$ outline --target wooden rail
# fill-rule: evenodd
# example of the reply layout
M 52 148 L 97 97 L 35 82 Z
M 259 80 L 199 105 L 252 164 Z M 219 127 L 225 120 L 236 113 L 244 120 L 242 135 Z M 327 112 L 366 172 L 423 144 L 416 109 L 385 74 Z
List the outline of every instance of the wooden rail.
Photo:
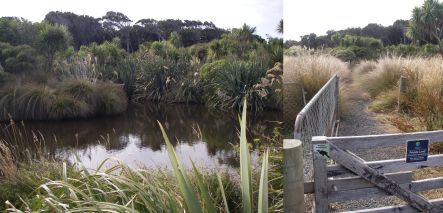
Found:
M 410 205 L 402 206 L 394 206 L 372 209 L 359 210 L 354 212 L 417 212 L 417 208 L 430 212 L 443 212 L 443 199 L 429 201 L 415 193 L 434 189 L 443 188 L 443 177 L 415 180 L 412 179 L 412 170 L 421 168 L 443 166 L 443 155 L 430 155 L 426 161 L 407 163 L 405 158 L 366 162 L 352 154 L 351 150 L 398 146 L 406 145 L 408 141 L 412 141 L 426 139 L 430 139 L 429 144 L 443 142 L 443 131 L 432 131 L 430 132 L 423 132 L 399 134 L 376 135 L 343 137 L 315 137 L 311 140 L 313 145 L 323 144 L 327 144 L 331 147 L 328 153 L 330 159 L 342 164 L 331 164 L 331 161 L 323 158 L 314 158 L 314 182 L 310 181 L 305 182 L 304 187 L 304 194 L 315 193 L 315 212 L 329 212 L 329 203 L 346 201 L 351 200 L 358 200 L 385 197 L 394 194 L 409 202 Z

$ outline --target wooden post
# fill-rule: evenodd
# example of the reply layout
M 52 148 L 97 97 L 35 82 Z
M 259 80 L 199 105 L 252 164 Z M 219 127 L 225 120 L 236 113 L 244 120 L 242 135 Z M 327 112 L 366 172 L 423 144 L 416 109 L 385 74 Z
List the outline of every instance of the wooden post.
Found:
M 316 153 L 314 153 L 314 147 L 313 149 L 313 157 L 314 179 L 314 183 L 315 199 L 314 212 L 319 213 L 324 213 L 329 212 L 328 190 L 326 160 L 322 158 L 317 157 Z M 326 137 L 322 136 L 313 137 L 312 142 L 313 147 L 317 145 L 323 145 L 327 144 Z
M 304 184 L 303 175 L 304 177 L 303 168 L 304 167 L 303 160 L 303 146 L 301 141 L 297 139 L 283 139 L 284 159 L 284 198 L 283 200 L 284 212 L 296 213 L 300 213 L 304 212 Z
M 404 96 L 407 90 L 407 78 L 403 76 L 400 77 L 399 85 L 399 89 L 398 104 L 398 112 L 404 112 L 405 108 L 404 101 Z

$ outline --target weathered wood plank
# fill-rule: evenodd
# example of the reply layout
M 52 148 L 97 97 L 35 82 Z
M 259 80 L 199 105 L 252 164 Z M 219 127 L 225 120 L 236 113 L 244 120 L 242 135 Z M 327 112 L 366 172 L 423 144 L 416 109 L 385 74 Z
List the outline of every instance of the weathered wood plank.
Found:
M 399 159 L 365 162 L 365 164 L 372 168 L 376 169 L 381 173 L 390 173 L 406 171 L 428 167 L 432 167 L 443 166 L 443 154 L 438 155 L 429 155 L 428 160 L 423 162 L 405 163 L 406 162 L 405 158 Z M 349 170 L 338 164 L 333 165 L 328 165 L 327 167 L 328 173 L 328 177 L 331 177 L 341 175 L 347 175 L 352 173 Z
M 414 208 L 408 205 L 403 205 L 399 206 L 390 206 L 378 208 L 369 209 L 359 210 L 347 212 L 346 213 L 391 213 L 417 213 L 417 210 Z M 443 205 L 443 197 L 442 199 L 437 199 L 428 201 L 435 205 Z
M 334 144 L 342 149 L 348 150 L 361 149 L 366 149 L 375 148 L 396 146 L 401 145 L 406 145 L 406 142 L 410 140 L 429 139 L 431 143 L 439 142 L 443 142 L 443 130 L 436 131 L 420 132 L 411 133 L 391 134 L 377 135 L 357 136 L 335 137 L 331 137 L 327 138 L 328 141 Z
M 419 195 L 414 193 L 408 189 L 400 187 L 400 185 L 391 180 L 377 171 L 377 170 L 370 167 L 361 162 L 345 151 L 339 148 L 335 145 L 333 143 L 329 143 L 330 149 L 330 156 L 338 163 L 369 181 L 375 185 L 379 188 L 387 192 L 396 196 L 405 201 L 413 207 L 419 210 L 423 210 L 427 212 L 443 212 L 443 208 L 439 206 L 430 203 L 423 197 Z
M 335 179 L 328 179 L 328 191 L 340 191 L 353 190 L 365 188 L 370 188 L 375 186 L 366 180 L 357 176 L 350 177 Z M 410 183 L 412 180 L 412 172 L 408 171 L 409 172 L 405 172 L 389 174 L 385 175 L 398 183 Z M 307 194 L 314 193 L 314 181 L 304 182 L 304 193 Z
M 370 188 L 366 188 L 344 191 L 335 191 L 329 192 L 328 198 L 330 202 L 339 202 L 351 200 L 362 200 L 379 197 L 393 196 L 392 195 L 381 190 L 375 187 Z M 426 179 L 417 181 L 413 181 L 410 183 L 406 183 L 400 184 L 401 187 L 407 189 L 411 190 L 413 192 L 419 192 L 439 188 L 443 188 L 443 177 L 438 178 Z
M 329 212 L 328 190 L 327 181 L 328 183 L 326 165 L 326 160 L 314 157 L 313 159 L 314 177 L 314 182 L 316 183 L 314 187 L 315 197 L 315 199 L 314 212 L 319 213 L 325 213 Z M 325 144 L 327 143 L 325 139 L 325 137 L 314 137 L 312 140 L 312 145 L 321 144 Z

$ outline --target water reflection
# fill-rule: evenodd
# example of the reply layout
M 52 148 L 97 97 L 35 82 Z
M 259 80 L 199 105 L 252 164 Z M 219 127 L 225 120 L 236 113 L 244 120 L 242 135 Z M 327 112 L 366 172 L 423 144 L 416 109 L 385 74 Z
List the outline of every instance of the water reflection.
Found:
M 172 105 L 160 106 L 153 104 L 147 104 L 143 106 L 133 106 L 123 115 L 73 121 L 43 122 L 26 122 L 26 128 L 32 130 L 38 130 L 45 136 L 46 144 L 51 152 L 58 157 L 69 158 L 72 162 L 75 151 L 87 168 L 94 168 L 103 160 L 109 157 L 116 157 L 133 166 L 158 167 L 169 167 L 169 162 L 164 143 L 157 121 L 163 124 L 183 163 L 187 167 L 191 166 L 191 158 L 197 165 L 208 168 L 221 168 L 236 167 L 238 163 L 236 153 L 233 149 L 233 144 L 238 143 L 238 117 L 237 113 L 212 112 L 201 106 Z M 279 125 L 274 121 L 282 121 L 282 112 L 265 112 L 258 115 L 252 115 L 248 117 L 249 138 L 254 138 L 271 135 L 274 128 Z

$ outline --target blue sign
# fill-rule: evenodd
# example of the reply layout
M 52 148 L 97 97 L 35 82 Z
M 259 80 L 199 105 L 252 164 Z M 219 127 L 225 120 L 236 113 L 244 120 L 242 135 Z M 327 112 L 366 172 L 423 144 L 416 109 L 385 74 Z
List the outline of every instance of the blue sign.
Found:
M 409 163 L 416 162 L 427 161 L 428 156 L 429 152 L 429 140 L 415 140 L 413 141 L 408 141 L 407 143 L 406 158 L 406 162 Z

